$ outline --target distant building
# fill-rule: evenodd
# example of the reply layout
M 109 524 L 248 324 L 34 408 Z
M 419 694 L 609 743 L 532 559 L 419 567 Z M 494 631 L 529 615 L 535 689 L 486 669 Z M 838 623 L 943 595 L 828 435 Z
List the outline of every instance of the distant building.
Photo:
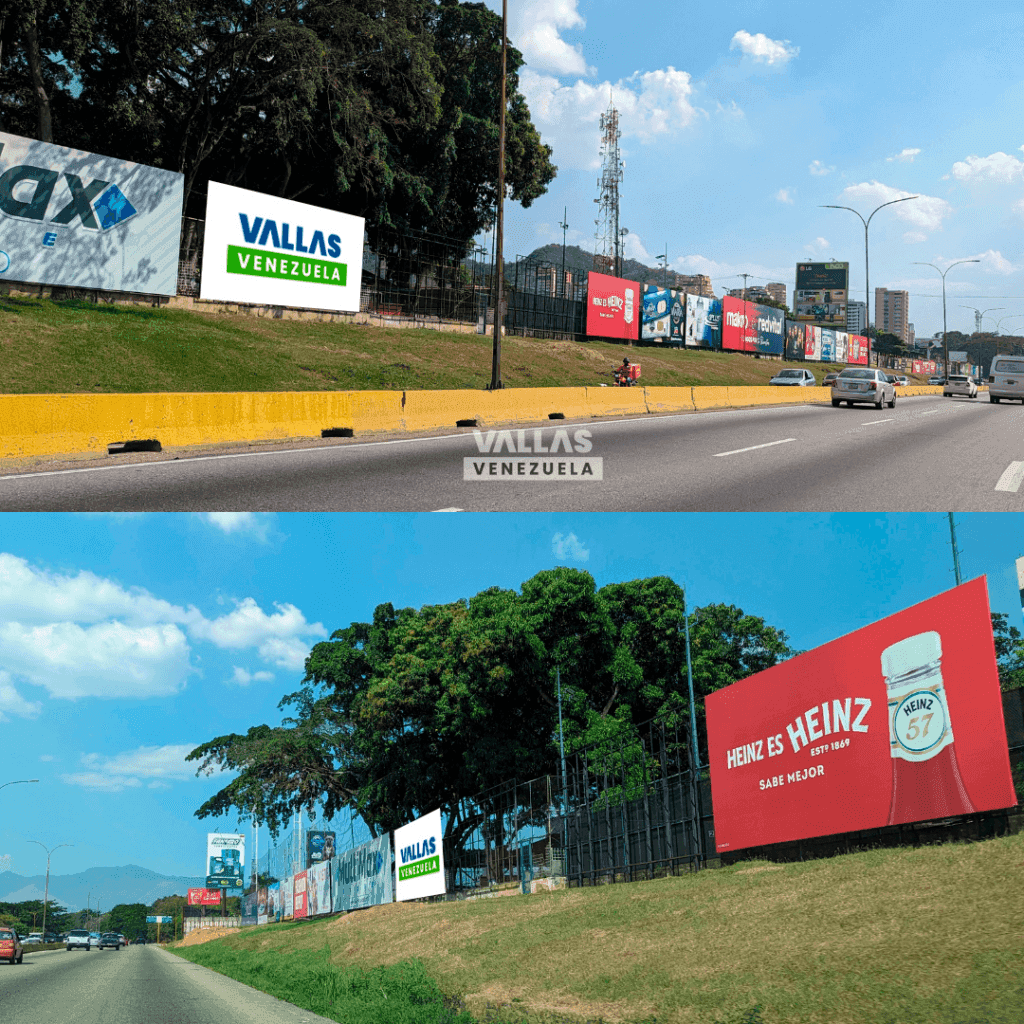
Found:
M 682 275 L 670 271 L 667 278 L 669 287 L 675 289 L 683 291 L 689 294 L 704 296 L 715 298 L 710 277 L 702 274 L 692 275 Z
M 915 329 L 913 323 L 908 323 L 908 334 L 906 340 L 906 344 L 910 347 L 915 347 Z
M 777 300 L 774 293 L 770 292 L 767 288 L 760 286 L 748 286 L 746 289 L 740 288 L 729 290 L 727 294 L 732 297 L 743 299 L 745 297 L 747 301 L 758 303 L 764 303 L 766 300 L 771 301 L 780 301 L 784 303 L 784 299 Z
M 876 331 L 894 334 L 907 343 L 909 332 L 909 296 L 907 291 L 875 288 L 875 313 L 874 320 Z
M 783 283 L 773 282 L 765 285 L 765 289 L 772 297 L 775 301 L 786 306 L 787 292 L 786 285 Z
M 865 302 L 854 300 L 849 300 L 847 306 L 847 331 L 855 334 L 864 335 L 867 327 L 866 306 Z

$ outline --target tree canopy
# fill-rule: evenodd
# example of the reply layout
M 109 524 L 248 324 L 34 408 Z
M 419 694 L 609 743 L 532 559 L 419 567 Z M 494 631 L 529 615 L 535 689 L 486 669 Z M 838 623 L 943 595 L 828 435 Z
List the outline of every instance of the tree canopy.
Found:
M 467 242 L 493 222 L 496 199 L 501 20 L 483 4 L 441 0 L 115 0 L 95 5 L 77 0 L 11 0 L 0 14 L 0 130 L 169 169 L 185 174 L 185 214 L 202 217 L 208 179 L 366 216 L 368 224 L 427 231 Z M 517 84 L 523 55 L 508 48 L 506 176 L 509 197 L 527 206 L 544 193 L 556 172 Z
M 203 743 L 188 755 L 201 772 L 224 768 L 236 776 L 196 811 L 198 817 L 253 813 L 276 834 L 300 807 L 329 819 L 346 809 L 361 816 L 374 836 L 396 828 L 439 803 L 447 820 L 447 837 L 458 844 L 479 822 L 461 803 L 511 780 L 523 781 L 559 770 L 557 682 L 561 684 L 567 754 L 615 743 L 649 719 L 688 726 L 690 711 L 686 674 L 683 590 L 669 577 L 655 577 L 597 587 L 589 573 L 562 567 L 536 574 L 517 591 L 492 588 L 455 603 L 396 610 L 389 602 L 376 607 L 372 622 L 352 622 L 312 648 L 301 688 L 283 698 L 278 707 L 291 711 L 279 726 L 260 725 Z M 706 740 L 702 704 L 705 695 L 792 655 L 785 632 L 733 606 L 718 604 L 692 610 L 690 626 L 699 743 L 706 763 Z

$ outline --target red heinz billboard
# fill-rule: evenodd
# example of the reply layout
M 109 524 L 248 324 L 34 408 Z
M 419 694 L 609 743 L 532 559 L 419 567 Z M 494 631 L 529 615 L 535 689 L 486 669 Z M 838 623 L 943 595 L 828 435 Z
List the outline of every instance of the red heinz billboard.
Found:
M 706 710 L 717 852 L 1016 806 L 1017 801 L 1011 775 L 985 577 L 979 578 L 706 696 Z
M 641 304 L 639 283 L 594 272 L 588 272 L 586 333 L 591 336 L 623 340 L 638 340 Z

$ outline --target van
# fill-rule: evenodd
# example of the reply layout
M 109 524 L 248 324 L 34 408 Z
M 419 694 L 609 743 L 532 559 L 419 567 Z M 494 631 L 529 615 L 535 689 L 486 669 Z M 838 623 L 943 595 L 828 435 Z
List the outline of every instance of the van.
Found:
M 1015 399 L 1024 403 L 1024 356 L 997 355 L 992 358 L 988 380 L 990 402 L 996 404 L 1002 399 Z

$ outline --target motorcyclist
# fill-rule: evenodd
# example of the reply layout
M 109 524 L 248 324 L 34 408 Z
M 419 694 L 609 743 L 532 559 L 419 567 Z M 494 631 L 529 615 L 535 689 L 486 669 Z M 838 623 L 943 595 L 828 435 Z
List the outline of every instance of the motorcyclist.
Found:
M 620 386 L 629 386 L 633 383 L 630 374 L 630 365 L 628 357 L 624 357 L 622 365 L 616 368 L 613 372 L 616 382 Z

